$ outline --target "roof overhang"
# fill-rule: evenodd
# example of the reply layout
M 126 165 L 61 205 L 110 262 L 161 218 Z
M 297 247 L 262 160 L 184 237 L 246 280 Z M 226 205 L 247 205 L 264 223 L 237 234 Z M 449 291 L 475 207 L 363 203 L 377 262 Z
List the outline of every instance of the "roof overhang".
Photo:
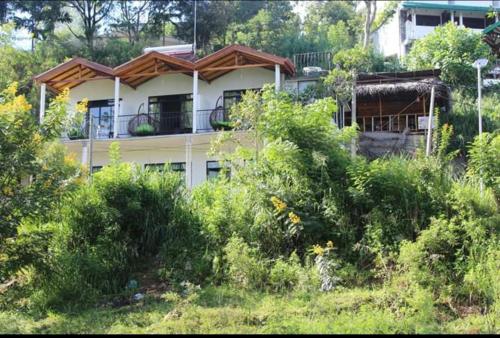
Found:
M 45 72 L 34 77 L 34 80 L 39 83 L 45 83 L 53 92 L 59 92 L 65 88 L 73 88 L 84 82 L 89 81 L 103 79 L 113 79 L 114 77 L 113 69 L 97 63 L 82 58 L 78 57 L 61 64 Z
M 265 68 L 275 71 L 275 65 L 279 65 L 282 73 L 295 75 L 295 67 L 289 59 L 256 50 L 248 47 L 237 45 L 232 45 L 222 49 L 195 62 L 174 55 L 156 51 L 150 51 L 123 64 L 113 69 L 97 63 L 81 58 L 75 58 L 65 63 L 59 65 L 35 77 L 35 81 L 39 83 L 45 83 L 49 89 L 58 92 L 65 88 L 73 88 L 84 82 L 101 79 L 112 79 L 119 76 L 121 82 L 135 88 L 160 75 L 167 74 L 184 74 L 192 76 L 194 71 L 198 71 L 199 76 L 202 80 L 210 82 L 234 70 L 252 68 Z
M 188 74 L 192 74 L 194 70 L 194 64 L 189 61 L 156 51 L 150 51 L 113 69 L 115 76 L 119 77 L 124 82 L 135 88 L 149 80 L 157 76 L 165 74 L 176 74 L 181 73 Z
M 212 81 L 221 76 L 227 73 L 237 69 L 254 68 L 259 67 L 274 70 L 276 64 L 280 65 L 281 72 L 291 75 L 295 75 L 295 68 L 293 64 L 289 59 L 256 50 L 245 46 L 237 45 L 232 45 L 222 49 L 195 62 L 195 69 L 199 71 L 201 77 L 208 81 Z
M 473 6 L 467 5 L 450 4 L 434 2 L 436 3 L 427 2 L 406 1 L 402 3 L 402 8 L 426 9 L 433 9 L 453 11 L 458 11 L 481 12 L 487 12 L 491 10 L 499 11 L 500 7 Z

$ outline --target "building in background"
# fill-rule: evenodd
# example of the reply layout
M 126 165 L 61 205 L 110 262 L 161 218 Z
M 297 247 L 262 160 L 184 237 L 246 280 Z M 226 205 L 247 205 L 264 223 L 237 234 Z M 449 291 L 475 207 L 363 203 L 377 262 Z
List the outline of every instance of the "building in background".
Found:
M 458 25 L 470 28 L 479 33 L 492 24 L 499 21 L 500 1 L 495 0 L 404 0 L 399 5 L 393 17 L 373 34 L 373 41 L 376 48 L 385 56 L 396 56 L 400 58 L 406 55 L 409 51 L 414 41 L 423 37 L 430 33 L 438 26 L 446 23 L 450 21 L 454 22 Z M 497 14 L 491 18 L 486 15 L 493 10 Z

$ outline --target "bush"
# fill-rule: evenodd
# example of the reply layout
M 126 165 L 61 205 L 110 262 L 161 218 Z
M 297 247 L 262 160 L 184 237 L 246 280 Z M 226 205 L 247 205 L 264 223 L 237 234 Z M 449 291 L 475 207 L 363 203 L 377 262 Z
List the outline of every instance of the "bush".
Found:
M 168 266 L 177 261 L 172 251 L 181 248 L 191 249 L 194 245 L 192 236 L 186 236 L 190 230 L 179 230 L 188 226 L 180 223 L 183 219 L 181 206 L 184 197 L 182 177 L 168 170 L 162 172 L 145 170 L 119 161 L 119 151 L 113 143 L 111 151 L 111 163 L 93 176 L 92 183 L 83 186 L 66 199 L 66 204 L 63 209 L 61 222 L 54 226 L 55 232 L 49 246 L 49 251 L 54 253 L 50 258 L 50 271 L 39 271 L 39 280 L 47 297 L 58 305 L 68 302 L 83 302 L 83 293 L 89 301 L 88 294 L 105 294 L 118 292 L 124 288 L 133 271 L 148 262 L 153 266 Z
M 488 193 L 482 198 L 476 186 L 455 184 L 447 198 L 450 206 L 449 215 L 433 219 L 429 228 L 423 231 L 415 242 L 406 242 L 402 245 L 399 259 L 399 263 L 402 269 L 411 279 L 424 287 L 430 288 L 441 302 L 448 303 L 466 300 L 482 304 L 491 305 L 498 295 L 498 280 L 495 267 L 492 263 L 496 256 L 499 244 L 497 234 L 499 229 L 500 219 L 497 206 L 492 194 Z
M 227 261 L 228 269 L 227 273 L 231 283 L 240 288 L 249 289 L 259 289 L 265 287 L 267 275 L 267 261 L 263 260 L 256 249 L 251 248 L 240 238 L 236 236 L 230 237 L 230 239 L 224 250 L 226 255 L 225 257 Z
M 493 134 L 485 133 L 480 136 L 477 136 L 470 147 L 469 156 L 468 176 L 476 181 L 482 179 L 485 186 L 491 188 L 495 194 L 496 198 L 500 200 L 500 162 L 498 159 L 500 152 L 500 134 L 496 133 Z

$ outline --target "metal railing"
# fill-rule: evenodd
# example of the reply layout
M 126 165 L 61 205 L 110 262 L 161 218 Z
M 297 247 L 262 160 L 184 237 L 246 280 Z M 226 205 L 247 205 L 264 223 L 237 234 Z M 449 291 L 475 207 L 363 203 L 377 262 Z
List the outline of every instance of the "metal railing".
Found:
M 402 114 L 398 115 L 377 115 L 358 117 L 356 119 L 358 126 L 362 132 L 394 132 L 399 133 L 407 129 L 411 132 L 424 132 L 424 130 L 418 128 L 418 118 L 424 116 L 420 114 Z M 351 126 L 351 117 L 345 116 L 345 126 Z
M 193 128 L 192 119 L 192 112 L 170 112 L 166 113 L 149 113 L 129 115 L 122 115 L 118 116 L 118 138 L 133 137 L 180 134 L 192 133 Z M 228 111 L 219 107 L 215 114 L 213 109 L 205 109 L 197 111 L 197 133 L 211 132 L 224 129 L 228 129 Z M 114 137 L 114 117 L 101 123 L 97 120 L 93 120 L 93 139 L 109 139 Z M 64 136 L 70 139 L 88 139 L 89 122 L 85 121 L 81 127 L 73 128 L 67 131 Z
M 325 52 L 313 52 L 297 54 L 293 55 L 293 60 L 296 70 L 298 76 L 306 75 L 303 72 L 304 67 L 319 67 L 323 70 L 328 71 L 332 69 L 333 65 L 333 53 L 329 51 Z

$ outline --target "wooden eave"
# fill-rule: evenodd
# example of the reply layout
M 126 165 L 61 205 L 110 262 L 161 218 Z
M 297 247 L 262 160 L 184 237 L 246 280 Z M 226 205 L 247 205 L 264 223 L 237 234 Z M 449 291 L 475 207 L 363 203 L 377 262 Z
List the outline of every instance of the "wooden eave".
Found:
M 165 74 L 171 74 L 182 73 L 191 76 L 194 70 L 194 65 L 192 62 L 154 51 L 151 51 L 113 69 L 115 76 L 120 77 L 121 81 L 130 85 L 131 87 L 136 88 L 140 85 L 152 79 L 157 76 Z
M 73 88 L 84 82 L 93 80 L 104 79 L 113 79 L 114 75 L 112 69 L 103 65 L 78 57 L 59 65 L 35 77 L 34 80 L 39 83 L 45 83 L 49 89 L 57 93 L 66 88 Z
M 293 64 L 290 60 L 270 54 L 258 51 L 245 46 L 235 45 L 231 45 L 201 59 L 195 62 L 195 68 L 207 81 L 212 81 L 221 76 L 236 69 L 253 68 L 259 67 L 274 70 L 275 64 L 280 64 L 282 72 L 292 75 L 296 72 Z

